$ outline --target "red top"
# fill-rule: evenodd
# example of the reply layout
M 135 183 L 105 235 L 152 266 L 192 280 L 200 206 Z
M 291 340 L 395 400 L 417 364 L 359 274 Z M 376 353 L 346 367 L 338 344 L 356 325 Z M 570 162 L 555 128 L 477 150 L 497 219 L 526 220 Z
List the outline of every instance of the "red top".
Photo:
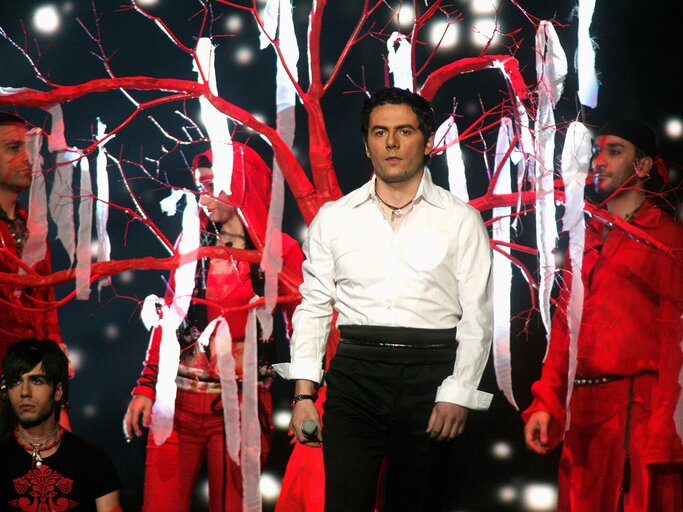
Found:
M 33 288 L 18 286 L 12 283 L 0 283 L 0 361 L 2 361 L 10 344 L 24 338 L 51 339 L 63 346 L 59 328 L 57 311 L 55 307 L 55 295 L 53 286 L 33 287 Z M 6 222 L 0 220 L 0 273 L 17 274 L 19 268 L 16 259 L 20 259 L 17 250 L 10 228 Z M 32 268 L 40 275 L 47 275 L 51 273 L 51 252 L 48 244 L 46 256 Z M 17 203 L 16 214 L 25 220 L 27 216 L 27 211 Z
M 240 219 L 251 239 L 265 244 L 271 181 L 270 169 L 254 150 L 240 143 L 233 142 L 234 165 L 232 174 L 230 204 L 240 211 Z M 209 322 L 220 315 L 225 315 L 234 342 L 244 340 L 248 309 L 224 313 L 225 309 L 247 305 L 255 294 L 252 288 L 249 263 L 230 259 L 223 260 L 215 259 L 210 264 L 206 284 L 207 318 Z M 132 394 L 139 394 L 155 399 L 155 389 L 158 371 L 159 351 L 161 339 L 161 328 L 157 327 L 152 335 L 142 373 Z M 304 257 L 298 242 L 281 232 L 283 269 L 300 283 L 303 279 L 301 267 Z M 181 362 L 195 373 L 200 372 L 210 378 L 218 377 L 214 361 L 209 361 L 202 350 L 193 350 L 192 354 L 184 354 Z M 287 331 L 291 334 L 290 319 L 298 303 L 293 302 L 281 305 L 287 326 Z M 232 343 L 237 373 L 241 372 L 243 343 Z M 206 156 L 211 163 L 211 152 L 208 151 L 196 157 L 193 163 L 193 169 L 197 168 L 200 156 Z M 278 291 L 281 296 L 292 293 L 280 285 Z M 174 277 L 172 273 L 170 289 L 174 289 Z M 169 304 L 173 296 L 167 293 L 166 300 Z M 202 225 L 208 220 L 204 215 Z
M 658 371 L 657 385 L 653 392 L 653 411 L 648 428 L 651 434 L 647 454 L 647 462 L 683 461 L 683 446 L 676 432 L 673 415 L 680 396 L 679 375 L 682 364 L 681 340 L 683 336 L 680 319 L 683 308 L 683 227 L 649 202 L 645 202 L 630 222 L 672 250 L 672 254 L 666 254 L 635 239 L 622 229 L 614 228 L 606 234 L 607 227 L 594 218 L 587 222 L 582 274 L 585 291 L 583 312 L 578 340 L 577 376 L 590 377 L 605 375 L 630 375 L 646 370 Z M 552 446 L 562 440 L 566 415 L 565 411 L 569 337 L 566 314 L 571 276 L 565 271 L 565 286 L 561 292 L 560 305 L 554 316 L 549 351 L 540 379 L 532 387 L 534 401 L 523 414 L 525 422 L 533 412 L 540 410 L 550 413 L 552 417 L 550 439 Z M 605 403 L 598 408 L 602 414 L 613 404 Z

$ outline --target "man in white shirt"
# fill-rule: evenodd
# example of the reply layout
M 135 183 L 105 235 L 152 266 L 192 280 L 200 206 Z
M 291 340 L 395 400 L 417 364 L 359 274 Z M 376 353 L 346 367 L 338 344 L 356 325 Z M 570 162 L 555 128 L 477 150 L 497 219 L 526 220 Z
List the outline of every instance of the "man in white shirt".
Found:
M 337 201 L 324 205 L 311 225 L 304 250 L 302 301 L 295 313 L 290 363 L 279 367 L 280 374 L 296 382 L 291 426 L 298 441 L 313 447 L 323 446 L 326 481 L 325 511 L 372 511 L 380 466 L 383 458 L 387 460 L 386 510 L 437 511 L 449 451 L 440 441 L 452 440 L 463 432 L 469 409 L 488 410 L 492 396 L 477 389 L 489 352 L 491 340 L 490 268 L 491 254 L 488 234 L 478 212 L 433 183 L 426 165 L 434 143 L 435 120 L 430 104 L 420 96 L 402 89 L 390 88 L 379 91 L 366 101 L 362 113 L 362 130 L 366 151 L 376 173 L 368 183 Z M 334 309 L 337 313 L 341 335 L 339 347 L 326 376 L 327 391 L 324 432 L 312 399 L 323 376 L 321 365 Z M 306 437 L 301 431 L 305 420 L 312 420 L 318 427 L 317 435 Z

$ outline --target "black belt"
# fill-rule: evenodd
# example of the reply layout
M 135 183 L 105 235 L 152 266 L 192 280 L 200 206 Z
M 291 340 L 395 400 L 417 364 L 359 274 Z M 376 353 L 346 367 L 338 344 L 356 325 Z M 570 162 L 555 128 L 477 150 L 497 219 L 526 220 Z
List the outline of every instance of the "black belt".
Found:
M 656 374 L 657 372 L 653 370 L 644 370 L 631 375 L 625 375 L 609 374 L 591 377 L 586 377 L 576 376 L 574 382 L 574 386 L 587 386 L 603 384 L 625 379 L 633 378 L 645 374 Z
M 451 349 L 456 347 L 456 328 L 442 329 L 432 329 L 359 325 L 340 325 L 340 341 L 357 345 L 392 348 L 439 349 Z

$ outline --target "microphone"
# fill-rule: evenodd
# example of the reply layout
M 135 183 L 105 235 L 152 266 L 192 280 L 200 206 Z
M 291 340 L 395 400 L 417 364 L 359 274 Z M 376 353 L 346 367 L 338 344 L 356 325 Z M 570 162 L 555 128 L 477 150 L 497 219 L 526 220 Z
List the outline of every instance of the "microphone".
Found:
M 309 440 L 317 441 L 318 427 L 314 420 L 310 419 L 302 421 L 301 428 L 301 432 L 304 437 Z

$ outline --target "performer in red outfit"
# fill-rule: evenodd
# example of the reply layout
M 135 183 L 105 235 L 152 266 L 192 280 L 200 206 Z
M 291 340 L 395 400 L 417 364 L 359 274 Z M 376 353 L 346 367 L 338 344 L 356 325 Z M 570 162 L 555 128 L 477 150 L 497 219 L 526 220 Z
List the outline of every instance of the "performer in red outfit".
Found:
M 565 436 L 559 471 L 559 511 L 590 512 L 682 511 L 681 477 L 683 459 L 680 373 L 683 357 L 681 352 L 683 297 L 683 227 L 655 205 L 645 188 L 657 179 L 653 162 L 656 157 L 655 135 L 649 128 L 635 121 L 608 122 L 599 132 L 594 148 L 593 169 L 597 191 L 605 200 L 609 213 L 670 249 L 666 251 L 645 242 L 630 231 L 603 219 L 598 211 L 587 223 L 583 265 L 584 303 L 578 339 L 577 366 L 569 410 L 570 422 Z M 570 291 L 562 289 L 560 307 L 554 317 L 550 347 L 541 378 L 532 387 L 534 401 L 524 413 L 526 444 L 533 451 L 543 455 L 554 448 L 565 434 L 569 335 L 566 307 Z
M 32 171 L 25 145 L 25 137 L 27 133 L 26 123 L 22 118 L 11 113 L 0 112 L 0 273 L 18 274 L 24 245 L 28 237 L 27 226 L 28 213 L 17 201 L 18 195 L 32 184 Z M 56 309 L 44 310 L 55 302 L 53 286 L 31 288 L 3 282 L 0 286 L 0 360 L 2 360 L 9 345 L 18 340 L 25 338 L 52 339 L 62 345 Z M 48 247 L 46 256 L 33 267 L 33 271 L 41 275 L 51 274 L 51 255 Z
M 238 381 L 241 376 L 245 334 L 248 312 L 246 307 L 239 311 L 223 312 L 224 308 L 246 306 L 255 295 L 263 295 L 263 273 L 257 265 L 231 258 L 198 261 L 195 283 L 194 300 L 177 334 L 182 349 L 176 382 L 178 387 L 175 406 L 174 433 L 159 447 L 149 435 L 147 450 L 144 511 L 187 511 L 190 507 L 192 491 L 204 458 L 208 460 L 210 512 L 242 511 L 242 481 L 240 469 L 227 455 L 226 451 L 221 389 L 213 343 L 204 351 L 196 344 L 199 336 L 209 322 L 220 315 L 224 316 L 229 325 Z M 202 231 L 202 245 L 224 245 L 240 249 L 254 249 L 251 236 L 265 242 L 270 192 L 270 170 L 253 149 L 233 142 L 234 160 L 230 197 L 214 197 L 213 193 L 210 151 L 198 156 L 192 164 L 201 194 L 200 202 L 205 212 Z M 161 327 L 156 327 L 152 337 L 143 370 L 124 420 L 127 433 L 141 435 L 139 423 L 142 415 L 143 426 L 149 426 L 158 370 Z M 259 335 L 259 416 L 261 425 L 262 463 L 268 454 L 272 427 L 272 404 L 269 389 L 275 352 L 274 339 L 262 339 Z M 283 269 L 300 282 L 303 256 L 297 241 L 282 233 Z M 282 309 L 289 329 L 288 321 L 297 304 L 288 302 Z M 170 288 L 174 289 L 173 275 Z M 281 289 L 281 295 L 290 293 Z

